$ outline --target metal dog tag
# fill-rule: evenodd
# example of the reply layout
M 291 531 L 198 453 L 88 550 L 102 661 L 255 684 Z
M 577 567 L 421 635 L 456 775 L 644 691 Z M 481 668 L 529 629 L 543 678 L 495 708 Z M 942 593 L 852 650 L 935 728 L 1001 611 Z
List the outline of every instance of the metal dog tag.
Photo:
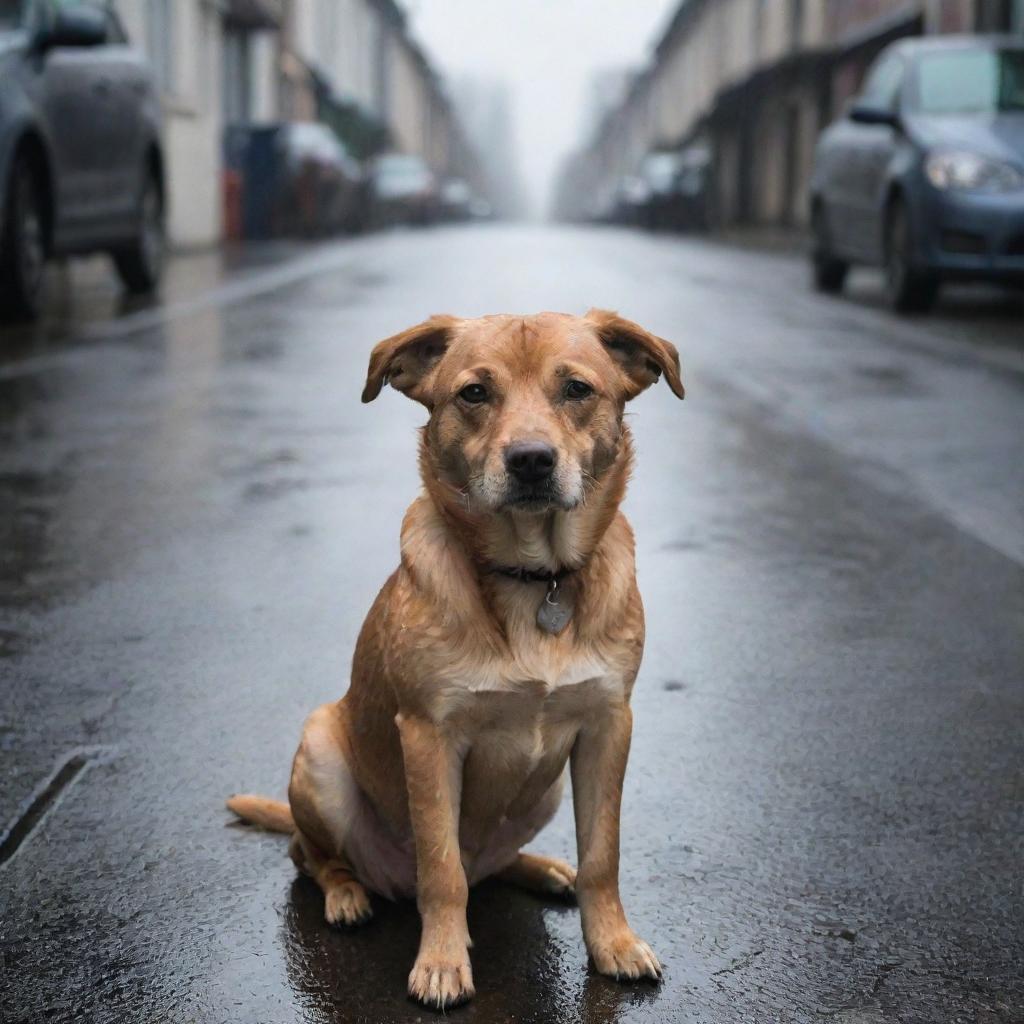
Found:
M 560 588 L 557 581 L 552 579 L 537 612 L 537 624 L 539 628 L 552 635 L 557 635 L 561 633 L 572 618 L 574 607 L 573 597 L 566 588 Z

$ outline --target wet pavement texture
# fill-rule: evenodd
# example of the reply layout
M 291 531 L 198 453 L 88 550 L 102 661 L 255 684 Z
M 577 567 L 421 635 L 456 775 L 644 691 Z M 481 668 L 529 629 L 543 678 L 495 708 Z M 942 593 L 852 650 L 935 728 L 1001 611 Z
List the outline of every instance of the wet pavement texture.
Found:
M 283 255 L 237 272 L 197 273 L 160 307 L 73 316 L 31 332 L 3 330 L 8 355 L 0 364 L 0 828 L 14 827 L 0 847 L 0 1018 L 6 1022 L 416 1021 L 434 1017 L 404 996 L 419 931 L 414 906 L 376 901 L 373 923 L 349 933 L 324 924 L 320 891 L 293 871 L 284 839 L 230 824 L 222 799 L 240 789 L 281 795 L 304 715 L 343 692 L 356 633 L 375 593 L 396 564 L 400 516 L 416 492 L 415 442 L 423 411 L 392 391 L 368 407 L 358 399 L 372 342 L 430 314 L 614 307 L 678 344 L 688 400 L 655 388 L 630 407 L 640 457 L 626 508 L 638 535 L 638 572 L 649 621 L 622 825 L 622 892 L 631 921 L 665 963 L 665 984 L 621 986 L 588 972 L 577 912 L 491 881 L 470 894 L 476 1001 L 449 1016 L 469 1022 L 1000 1022 L 1024 1022 L 1024 490 L 1019 453 L 1024 427 L 1024 320 L 1019 299 L 955 294 L 930 318 L 900 321 L 879 306 L 875 278 L 860 276 L 847 300 L 812 296 L 798 258 L 620 231 L 482 227 L 385 235 Z M 532 848 L 575 859 L 569 800 Z

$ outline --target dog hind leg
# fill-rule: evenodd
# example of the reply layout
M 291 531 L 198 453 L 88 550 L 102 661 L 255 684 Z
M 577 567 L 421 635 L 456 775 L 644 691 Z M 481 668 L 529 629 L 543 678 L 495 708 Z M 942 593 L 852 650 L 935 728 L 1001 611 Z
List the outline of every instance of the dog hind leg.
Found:
M 504 881 L 538 893 L 560 896 L 572 896 L 575 890 L 576 870 L 563 860 L 546 856 L 520 852 L 515 861 L 497 874 L 498 878 Z
M 373 914 L 368 892 L 355 875 L 351 866 L 343 855 L 327 856 L 299 832 L 293 838 L 289 853 L 299 870 L 313 878 L 323 891 L 325 899 L 325 919 L 330 924 L 357 925 L 367 922 Z

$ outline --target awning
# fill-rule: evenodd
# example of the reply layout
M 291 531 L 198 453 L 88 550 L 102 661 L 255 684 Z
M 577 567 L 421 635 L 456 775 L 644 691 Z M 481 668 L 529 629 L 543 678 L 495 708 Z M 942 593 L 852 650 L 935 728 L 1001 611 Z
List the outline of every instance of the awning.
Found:
M 390 144 L 390 132 L 382 120 L 353 98 L 340 95 L 333 87 L 328 78 L 314 67 L 310 67 L 317 99 L 317 118 L 332 128 L 343 142 L 351 155 L 360 160 L 365 160 L 385 150 Z

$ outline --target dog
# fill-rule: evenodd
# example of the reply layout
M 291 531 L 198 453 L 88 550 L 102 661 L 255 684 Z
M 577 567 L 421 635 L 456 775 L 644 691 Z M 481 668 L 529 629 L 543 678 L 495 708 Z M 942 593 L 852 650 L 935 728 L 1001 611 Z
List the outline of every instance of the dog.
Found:
M 586 947 L 597 971 L 617 979 L 662 978 L 657 955 L 628 926 L 618 886 L 620 805 L 632 727 L 630 698 L 644 647 L 644 613 L 636 583 L 632 529 L 620 510 L 634 455 L 624 405 L 662 377 L 678 398 L 685 397 L 675 346 L 611 311 L 592 310 L 582 317 L 553 313 L 464 319 L 439 315 L 375 345 L 361 400 L 374 401 L 386 383 L 428 409 L 418 454 L 424 489 L 403 518 L 400 566 L 380 590 L 358 638 L 347 695 L 311 713 L 295 756 L 286 804 L 258 796 L 234 795 L 227 806 L 248 823 L 292 834 L 292 859 L 323 889 L 327 922 L 353 926 L 371 917 L 370 891 L 386 897 L 416 896 L 422 924 L 421 943 L 407 983 L 411 997 L 442 1010 L 474 995 L 466 914 L 469 887 L 491 875 L 547 895 L 576 895 Z M 576 821 L 578 871 L 562 860 L 520 851 L 556 813 L 569 763 Z

